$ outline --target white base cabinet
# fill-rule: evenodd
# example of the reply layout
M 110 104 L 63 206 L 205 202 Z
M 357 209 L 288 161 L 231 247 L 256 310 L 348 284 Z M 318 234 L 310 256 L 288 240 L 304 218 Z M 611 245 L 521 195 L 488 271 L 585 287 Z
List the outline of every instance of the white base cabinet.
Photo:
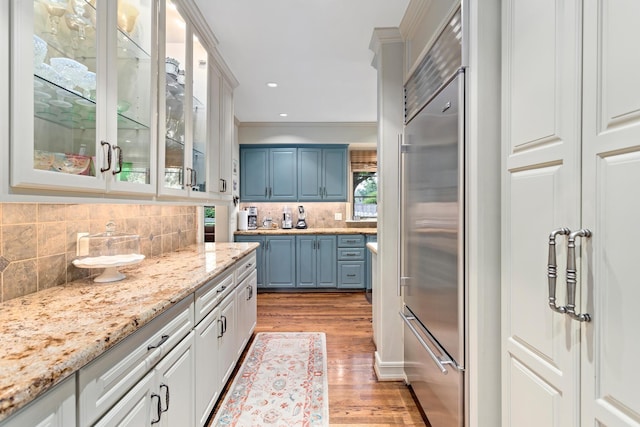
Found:
M 195 361 L 197 369 L 197 374 L 195 380 L 195 409 L 197 425 L 204 426 L 219 397 L 221 388 L 218 373 L 218 337 L 220 329 L 218 322 L 220 310 L 216 308 L 209 313 L 195 328 Z
M 75 382 L 75 374 L 54 387 L 43 396 L 14 415 L 2 423 L 0 423 L 1 427 L 76 427 L 76 405 Z

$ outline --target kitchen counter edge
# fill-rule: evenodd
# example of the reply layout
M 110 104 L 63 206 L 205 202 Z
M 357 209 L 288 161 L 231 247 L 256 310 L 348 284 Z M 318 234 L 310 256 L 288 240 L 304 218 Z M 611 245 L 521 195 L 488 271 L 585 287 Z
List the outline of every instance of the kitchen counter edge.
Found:
M 356 234 L 373 235 L 377 235 L 377 228 L 321 228 L 293 229 L 281 229 L 283 228 L 273 229 L 260 228 L 255 230 L 237 231 L 233 234 L 237 236 L 242 235 L 248 236 L 257 235 L 339 235 Z

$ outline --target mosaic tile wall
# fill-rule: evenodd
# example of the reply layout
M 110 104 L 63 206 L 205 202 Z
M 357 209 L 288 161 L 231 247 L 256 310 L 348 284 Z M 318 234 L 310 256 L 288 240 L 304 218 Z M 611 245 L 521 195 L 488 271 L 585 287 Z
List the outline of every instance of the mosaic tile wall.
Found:
M 197 238 L 196 206 L 84 204 L 4 203 L 0 203 L 0 268 L 1 302 L 100 273 L 91 269 L 77 269 L 71 262 L 76 256 L 76 234 L 80 232 L 99 233 L 104 232 L 106 223 L 112 219 L 116 224 L 116 231 L 139 234 L 142 253 L 147 257 L 155 257 L 195 243 Z
M 258 208 L 258 224 L 261 225 L 264 218 L 270 216 L 280 224 L 282 219 L 283 207 L 288 206 L 291 210 L 294 227 L 298 217 L 297 205 L 301 205 L 305 208 L 307 226 L 311 228 L 341 228 L 345 226 L 347 203 L 343 202 L 329 202 L 299 203 L 240 203 L 240 209 L 250 206 L 254 206 Z M 340 213 L 342 216 L 342 220 L 335 220 L 335 213 Z

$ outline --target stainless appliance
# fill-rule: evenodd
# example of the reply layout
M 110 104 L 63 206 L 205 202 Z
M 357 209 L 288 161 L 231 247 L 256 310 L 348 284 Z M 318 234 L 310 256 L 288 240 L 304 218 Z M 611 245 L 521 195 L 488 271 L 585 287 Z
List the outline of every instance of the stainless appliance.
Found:
M 296 224 L 296 228 L 299 229 L 306 229 L 307 227 L 306 218 L 306 214 L 303 206 L 301 205 L 299 206 L 298 207 L 298 219 Z
M 407 380 L 432 427 L 464 427 L 465 397 L 466 336 L 465 235 L 465 178 L 464 174 L 465 144 L 465 74 L 460 55 L 453 67 L 425 67 L 428 84 L 412 93 L 411 81 L 407 82 L 407 118 L 401 150 L 401 220 L 400 283 L 405 304 L 401 315 L 405 323 L 404 344 L 404 363 Z M 448 49 L 442 49 L 443 38 L 449 36 L 443 33 L 432 51 L 425 58 L 428 62 L 441 64 L 445 61 L 437 50 L 440 41 L 440 50 L 450 52 L 461 46 L 454 36 Z M 434 75 L 442 70 L 450 70 L 448 75 Z M 414 105 L 421 95 L 424 101 L 421 105 Z
M 248 227 L 246 227 L 250 230 L 254 230 L 258 228 L 258 216 L 257 207 L 252 206 L 247 208 L 247 223 Z
M 292 217 L 291 210 L 289 207 L 285 206 L 283 209 L 283 213 L 282 226 L 283 229 L 291 229 L 292 227 Z

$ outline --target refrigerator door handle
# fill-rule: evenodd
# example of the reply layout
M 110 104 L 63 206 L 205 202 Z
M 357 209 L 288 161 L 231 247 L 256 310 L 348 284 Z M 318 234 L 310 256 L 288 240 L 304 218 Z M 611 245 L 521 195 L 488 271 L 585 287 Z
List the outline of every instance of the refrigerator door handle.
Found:
M 571 318 L 580 322 L 591 322 L 591 315 L 587 313 L 575 313 L 576 301 L 577 271 L 576 266 L 575 241 L 577 237 L 588 238 L 592 237 L 592 232 L 587 229 L 580 229 L 580 230 L 570 233 L 568 240 L 567 261 L 566 279 L 567 285 L 567 299 L 566 312 Z
M 453 360 L 449 359 L 450 358 L 445 359 L 439 358 L 422 337 L 415 327 L 411 322 L 417 319 L 411 315 L 407 316 L 402 312 L 399 313 L 404 322 L 414 335 L 421 345 L 426 351 L 438 367 L 442 374 L 447 375 L 449 370 L 443 365 L 450 365 L 455 368 L 460 370 Z
M 402 159 L 403 153 L 407 152 L 409 146 L 403 142 L 403 135 L 401 132 L 398 136 L 398 193 L 399 197 L 398 210 L 398 251 L 397 251 L 399 275 L 398 274 L 397 291 L 397 296 L 402 296 L 402 286 L 409 286 L 406 282 L 409 278 L 404 275 L 403 266 L 404 264 L 403 259 L 404 255 L 403 246 L 403 229 L 404 223 L 402 206 L 403 202 L 403 187 L 402 183 L 403 171 L 403 163 Z
M 556 286 L 557 272 L 556 249 L 556 236 L 561 235 L 569 235 L 571 231 L 567 228 L 559 228 L 551 232 L 549 236 L 548 249 L 548 262 L 547 267 L 548 289 L 548 304 L 551 310 L 562 314 L 566 313 L 566 306 L 558 306 L 556 302 Z

